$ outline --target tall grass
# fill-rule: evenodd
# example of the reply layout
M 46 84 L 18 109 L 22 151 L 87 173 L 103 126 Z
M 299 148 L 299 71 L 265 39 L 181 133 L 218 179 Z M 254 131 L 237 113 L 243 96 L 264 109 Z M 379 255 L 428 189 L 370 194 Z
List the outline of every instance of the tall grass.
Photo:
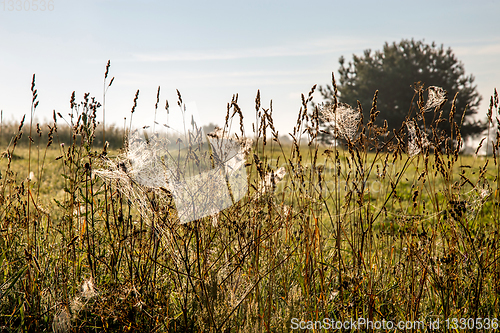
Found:
M 330 105 L 313 105 L 313 89 L 303 97 L 295 126 L 290 133 L 292 144 L 282 144 L 274 124 L 272 104 L 264 108 L 257 93 L 252 148 L 246 162 L 249 190 L 244 199 L 217 214 L 180 225 L 172 196 L 167 190 L 128 183 L 129 191 L 120 181 L 98 178 L 94 170 L 112 168 L 116 155 L 126 133 L 108 125 L 101 135 L 96 117 L 100 102 L 86 94 L 80 104 L 73 93 L 69 118 L 55 113 L 52 125 L 37 126 L 38 138 L 33 138 L 31 129 L 36 100 L 33 80 L 33 106 L 28 145 L 22 145 L 25 118 L 12 135 L 12 126 L 2 126 L 3 154 L 0 185 L 0 331 L 164 331 L 263 332 L 291 330 L 292 318 L 315 321 L 327 318 L 338 320 L 429 320 L 437 318 L 495 318 L 499 316 L 500 272 L 499 260 L 499 156 L 461 156 L 460 122 L 441 118 L 442 107 L 455 108 L 455 100 L 437 105 L 430 112 L 425 106 L 425 89 L 417 89 L 418 108 L 410 110 L 406 122 L 392 133 L 374 124 L 378 116 L 376 93 L 371 106 L 349 106 L 335 102 Z M 223 132 L 230 132 L 234 117 L 240 125 L 239 138 L 245 135 L 237 95 L 228 105 Z M 489 109 L 490 131 L 498 134 L 491 144 L 498 151 L 500 136 L 494 122 L 500 115 L 496 90 Z M 336 130 L 332 135 L 339 144 L 327 148 L 319 142 L 323 121 L 334 122 Z M 435 128 L 438 122 L 448 122 L 453 136 L 447 137 Z M 370 119 L 358 122 L 362 107 L 371 107 Z M 422 112 L 436 113 L 432 123 L 425 123 Z M 98 141 L 105 136 L 110 146 Z M 36 178 L 28 175 L 36 169 Z

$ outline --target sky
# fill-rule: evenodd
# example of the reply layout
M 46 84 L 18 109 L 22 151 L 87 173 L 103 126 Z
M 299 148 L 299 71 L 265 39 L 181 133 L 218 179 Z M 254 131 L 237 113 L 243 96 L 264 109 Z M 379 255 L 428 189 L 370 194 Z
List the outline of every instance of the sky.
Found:
M 245 131 L 251 134 L 255 113 L 255 95 L 260 89 L 262 106 L 267 108 L 272 100 L 275 125 L 282 136 L 292 131 L 301 103 L 301 93 L 307 94 L 314 84 L 325 85 L 331 82 L 331 72 L 338 73 L 340 55 L 350 60 L 353 54 L 361 55 L 364 49 L 380 50 L 385 42 L 392 43 L 411 38 L 450 47 L 464 66 L 467 74 L 474 74 L 479 93 L 484 97 L 478 113 L 485 115 L 494 87 L 500 88 L 500 0 L 468 1 L 298 1 L 294 0 L 210 1 L 193 1 L 55 0 L 49 1 L 35 0 L 17 1 L 1 0 L 0 5 L 0 108 L 3 112 L 3 120 L 19 122 L 25 113 L 29 118 L 31 101 L 31 79 L 35 72 L 39 104 L 35 116 L 40 121 L 51 121 L 53 110 L 66 116 L 70 112 L 69 99 L 74 90 L 79 101 L 87 91 L 102 102 L 104 73 L 107 61 L 112 62 L 108 79 L 116 77 L 106 93 L 106 125 L 113 123 L 121 127 L 125 119 L 128 127 L 135 91 L 140 90 L 138 104 L 133 117 L 133 127 L 153 124 L 157 90 L 161 86 L 160 105 L 156 118 L 160 122 L 166 122 L 165 99 L 169 101 L 171 113 L 176 112 L 176 88 L 181 92 L 183 100 L 196 110 L 199 124 L 223 124 L 227 105 L 236 92 L 245 118 Z M 315 101 L 320 102 L 322 97 L 315 93 Z M 97 119 L 103 119 L 101 109 Z

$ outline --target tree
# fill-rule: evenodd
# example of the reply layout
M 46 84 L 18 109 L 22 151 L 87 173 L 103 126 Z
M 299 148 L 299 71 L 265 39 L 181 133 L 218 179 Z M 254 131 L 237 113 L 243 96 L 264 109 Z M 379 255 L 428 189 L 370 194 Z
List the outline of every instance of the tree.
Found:
M 377 108 L 380 112 L 375 124 L 381 126 L 386 118 L 390 131 L 399 129 L 411 110 L 414 116 L 419 97 L 414 88 L 422 85 L 426 88 L 434 86 L 442 88 L 447 91 L 448 102 L 443 109 L 443 118 L 448 120 L 452 102 L 457 92 L 454 120 L 457 124 L 461 123 L 463 112 L 467 111 L 460 131 L 463 137 L 478 135 L 486 128 L 486 122 L 474 121 L 472 116 L 477 113 L 481 98 L 474 83 L 473 75 L 466 76 L 463 64 L 457 60 L 450 47 L 445 51 L 442 45 L 437 48 L 434 42 L 430 45 L 426 44 L 422 41 L 407 40 L 403 39 L 399 44 L 385 44 L 382 51 L 365 50 L 363 56 L 353 55 L 353 61 L 346 65 L 343 55 L 339 60 L 340 65 L 338 83 L 339 100 L 356 108 L 358 99 L 362 103 L 365 123 L 370 119 L 369 115 L 375 90 L 379 91 L 378 95 Z M 333 87 L 329 85 L 318 89 L 326 100 L 333 102 Z M 449 134 L 450 128 L 449 123 L 441 122 L 438 127 Z M 425 119 L 433 120 L 434 112 L 426 112 Z

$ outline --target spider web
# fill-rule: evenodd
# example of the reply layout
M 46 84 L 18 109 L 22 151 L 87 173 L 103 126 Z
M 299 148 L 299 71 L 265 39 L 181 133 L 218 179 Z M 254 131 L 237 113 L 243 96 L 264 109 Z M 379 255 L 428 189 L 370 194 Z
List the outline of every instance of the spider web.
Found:
M 355 110 L 347 104 L 343 103 L 340 103 L 335 110 L 332 105 L 325 106 L 322 110 L 323 118 L 327 121 L 333 123 L 336 137 L 343 137 L 350 140 L 354 140 L 357 134 L 358 127 L 361 120 L 361 113 L 357 110 Z
M 179 137 L 175 143 L 155 133 L 149 137 L 145 132 L 141 135 L 139 131 L 134 131 L 130 137 L 125 152 L 113 160 L 104 157 L 103 162 L 105 167 L 94 171 L 97 176 L 116 185 L 119 191 L 135 204 L 143 219 L 151 221 L 154 214 L 147 193 L 154 191 L 158 199 L 168 200 L 169 195 L 173 197 L 180 223 L 186 223 L 209 215 L 213 215 L 230 206 L 247 194 L 247 177 L 244 165 L 246 157 L 249 153 L 252 141 L 248 139 L 239 139 L 235 137 L 224 136 L 223 132 L 215 132 L 208 136 L 207 142 L 203 142 L 203 132 L 193 124 L 193 130 L 188 132 L 183 141 Z
M 426 105 L 425 105 L 423 110 L 428 111 L 443 104 L 446 101 L 447 97 L 447 91 L 440 87 L 434 86 L 430 86 L 427 88 L 428 92 L 428 97 Z

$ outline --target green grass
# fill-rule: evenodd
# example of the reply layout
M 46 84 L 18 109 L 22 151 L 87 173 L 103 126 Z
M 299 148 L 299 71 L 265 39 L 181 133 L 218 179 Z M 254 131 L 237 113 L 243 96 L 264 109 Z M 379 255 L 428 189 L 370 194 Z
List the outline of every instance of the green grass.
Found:
M 336 147 L 325 147 L 316 139 L 319 132 L 318 110 L 310 106 L 311 98 L 305 99 L 292 135 L 292 144 L 281 144 L 268 111 L 257 106 L 255 141 L 247 158 L 248 192 L 243 199 L 218 214 L 180 225 L 174 202 L 168 191 L 95 176 L 94 170 L 110 168 L 123 160 L 118 150 L 104 151 L 94 138 L 99 135 L 94 110 L 99 106 L 87 98 L 79 105 L 72 103 L 74 116 L 71 129 L 53 122 L 50 136 L 43 125 L 39 145 L 36 136 L 31 145 L 20 142 L 20 132 L 29 133 L 28 124 L 17 131 L 0 163 L 0 331 L 213 331 L 244 332 L 290 331 L 292 320 L 357 319 L 404 321 L 456 318 L 495 318 L 499 316 L 500 279 L 498 157 L 461 156 L 437 134 L 429 138 L 435 147 L 422 147 L 419 155 L 408 157 L 405 127 L 393 137 L 381 138 L 381 129 L 366 124 L 357 130 L 366 134 Z M 287 171 L 283 180 L 267 189 L 262 185 L 268 175 L 282 167 Z M 233 100 L 225 123 L 239 115 L 237 101 Z M 106 132 L 106 140 L 123 141 L 123 133 Z M 58 136 L 59 131 L 72 134 L 63 138 Z M 308 133 L 299 140 L 298 133 Z

